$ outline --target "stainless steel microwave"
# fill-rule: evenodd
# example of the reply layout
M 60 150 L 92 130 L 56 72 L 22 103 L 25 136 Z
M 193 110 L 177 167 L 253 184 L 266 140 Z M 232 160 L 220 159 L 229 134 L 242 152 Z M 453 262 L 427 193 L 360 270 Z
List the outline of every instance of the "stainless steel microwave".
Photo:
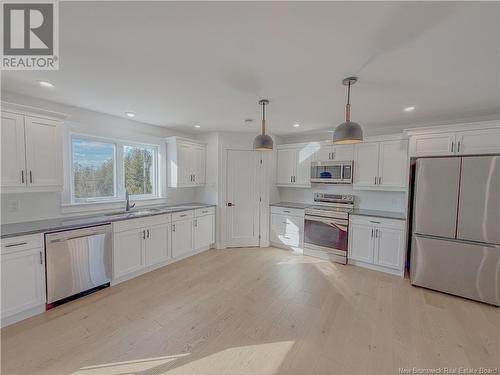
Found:
M 311 163 L 311 182 L 316 183 L 341 184 L 352 184 L 353 180 L 353 160 L 347 161 L 316 161 Z

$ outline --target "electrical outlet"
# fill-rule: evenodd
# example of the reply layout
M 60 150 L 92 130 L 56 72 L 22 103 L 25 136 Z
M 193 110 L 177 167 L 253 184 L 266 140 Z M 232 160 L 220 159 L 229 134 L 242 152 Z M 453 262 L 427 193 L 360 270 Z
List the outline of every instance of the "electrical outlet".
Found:
M 19 209 L 20 201 L 18 200 L 13 200 L 9 202 L 9 211 L 12 212 L 17 212 Z

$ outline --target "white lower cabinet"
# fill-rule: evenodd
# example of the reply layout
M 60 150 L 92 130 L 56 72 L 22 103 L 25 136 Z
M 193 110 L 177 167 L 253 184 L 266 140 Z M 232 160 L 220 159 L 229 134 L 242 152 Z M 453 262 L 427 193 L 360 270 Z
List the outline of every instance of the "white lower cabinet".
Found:
M 304 210 L 298 209 L 292 209 L 272 206 L 271 209 L 270 232 L 270 242 L 275 245 L 286 248 L 291 249 L 295 251 L 299 251 L 303 249 L 304 231 Z
M 146 231 L 146 237 L 145 262 L 146 266 L 150 266 L 166 261 L 170 258 L 170 248 L 169 244 L 170 230 L 169 224 L 165 223 L 147 228 Z
M 121 282 L 167 263 L 170 257 L 170 244 L 169 237 L 170 215 L 159 215 L 150 217 L 127 220 L 113 223 L 113 284 Z
M 45 310 L 46 297 L 45 286 L 45 261 L 44 252 L 43 235 L 36 235 L 32 236 L 27 236 L 11 238 L 2 241 L 2 252 L 0 256 L 1 264 L 1 308 L 2 326 L 4 326 L 29 317 L 39 313 Z
M 402 220 L 386 219 L 374 217 L 360 216 L 350 216 L 348 255 L 348 263 L 398 275 L 404 276 L 404 266 L 406 246 L 405 245 L 405 234 L 406 222 Z
M 184 220 L 176 221 L 172 223 L 172 254 L 173 258 L 178 258 L 190 252 L 194 249 L 193 244 L 193 218 Z
M 208 247 L 214 243 L 214 215 L 206 215 L 194 219 L 194 249 L 202 249 Z

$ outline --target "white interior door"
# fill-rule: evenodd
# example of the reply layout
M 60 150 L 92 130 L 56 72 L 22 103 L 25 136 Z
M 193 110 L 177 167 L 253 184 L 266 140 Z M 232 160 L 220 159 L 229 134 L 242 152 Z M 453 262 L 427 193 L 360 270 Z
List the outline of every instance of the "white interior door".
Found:
M 1 112 L 1 183 L 2 187 L 26 187 L 26 179 L 24 127 L 24 119 L 22 115 L 6 112 Z
M 226 196 L 226 246 L 231 247 L 259 246 L 259 209 L 260 205 L 259 198 L 260 176 L 259 170 L 260 162 L 260 155 L 257 151 L 235 150 L 227 150 Z

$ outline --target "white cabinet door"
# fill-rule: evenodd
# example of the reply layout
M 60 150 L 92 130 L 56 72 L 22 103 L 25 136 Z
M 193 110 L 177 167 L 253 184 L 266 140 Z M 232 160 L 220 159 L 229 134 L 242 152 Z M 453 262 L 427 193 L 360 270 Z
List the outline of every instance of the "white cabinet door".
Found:
M 193 219 L 178 221 L 172 223 L 172 257 L 175 258 L 179 257 L 193 250 Z
M 376 186 L 375 180 L 378 176 L 379 142 L 366 143 L 362 143 L 355 146 L 354 171 L 353 185 L 364 186 Z
M 292 180 L 295 170 L 295 149 L 277 149 L 277 185 L 291 185 L 293 184 Z
M 321 143 L 319 149 L 315 151 L 314 156 L 314 160 L 317 161 L 321 161 L 332 160 L 333 156 L 333 144 L 329 144 Z
M 338 161 L 346 161 L 353 160 L 354 158 L 354 145 L 337 145 L 333 146 L 333 160 Z
M 373 250 L 374 246 L 373 239 L 374 230 L 373 226 L 355 223 L 351 223 L 349 227 L 349 259 L 351 259 L 369 263 L 373 263 Z
M 194 185 L 193 178 L 193 152 L 190 146 L 178 143 L 176 146 L 177 148 L 177 166 L 170 166 L 177 169 L 177 187 L 190 186 Z M 172 172 L 175 174 L 175 171 Z
M 500 153 L 500 128 L 491 129 L 476 130 L 457 132 L 456 137 L 457 142 L 456 147 L 457 153 L 465 155 L 470 154 Z
M 50 120 L 26 116 L 25 121 L 26 157 L 27 173 L 28 185 L 32 187 L 62 187 L 62 139 L 60 131 L 60 123 Z
M 196 185 L 204 185 L 206 178 L 206 149 L 203 147 L 194 146 L 192 151 L 194 168 L 193 172 L 194 176 L 194 181 Z
M 206 215 L 194 219 L 194 249 L 200 249 L 208 247 L 214 243 L 214 215 Z
M 379 162 L 379 178 L 378 185 L 384 187 L 399 188 L 403 188 L 407 186 L 407 164 L 408 159 L 407 152 L 407 140 L 395 140 L 393 141 L 385 141 L 380 143 Z
M 162 224 L 154 226 L 146 228 L 145 255 L 145 262 L 146 266 L 154 265 L 165 261 L 170 258 L 170 251 L 169 240 L 170 224 Z
M 283 215 L 273 214 L 271 216 L 271 226 L 270 241 L 276 243 L 282 243 L 284 234 L 285 234 L 286 228 L 286 216 Z
M 118 278 L 133 272 L 139 271 L 145 267 L 145 229 L 135 229 L 127 231 L 119 232 L 114 234 L 113 253 L 114 278 Z
M 8 254 L 4 254 L 0 255 L 2 280 L 1 287 L 1 312 L 2 318 L 42 305 L 46 302 L 45 291 L 45 268 L 44 263 L 43 248 L 16 252 Z
M 403 269 L 404 249 L 404 235 L 402 230 L 389 228 L 380 227 L 376 229 L 376 238 L 377 236 L 376 245 L 374 263 L 386 267 L 402 270 Z
M 293 185 L 304 187 L 310 187 L 311 165 L 311 161 L 314 155 L 314 151 L 312 147 L 305 146 L 300 148 L 296 149 L 294 159 L 296 164 L 293 182 Z
M 451 132 L 447 133 L 426 134 L 411 136 L 410 139 L 410 156 L 431 156 L 452 155 L 456 151 L 455 142 L 455 132 Z
M 24 118 L 24 116 L 7 112 L 1 112 L 1 187 L 17 187 L 22 188 L 26 187 L 26 175 L 25 152 Z

